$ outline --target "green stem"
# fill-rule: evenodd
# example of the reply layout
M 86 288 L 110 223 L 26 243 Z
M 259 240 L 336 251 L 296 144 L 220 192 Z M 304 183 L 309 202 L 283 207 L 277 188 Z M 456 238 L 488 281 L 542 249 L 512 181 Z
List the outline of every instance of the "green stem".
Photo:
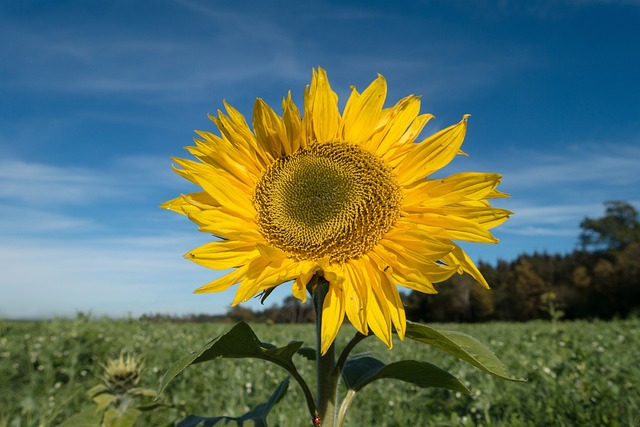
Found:
M 336 427 L 341 427 L 343 426 L 347 411 L 351 403 L 356 395 L 356 390 L 349 390 L 346 394 L 343 400 L 339 409 Z
M 347 345 L 343 350 L 336 364 L 335 370 L 338 375 L 341 374 L 349 354 L 358 343 L 368 337 L 359 332 L 356 332 L 355 336 L 351 339 Z M 337 414 L 337 420 L 336 427 L 342 427 L 344 423 L 346 413 L 356 393 L 353 389 L 348 391 L 341 403 L 340 407 Z
M 321 276 L 315 275 L 312 280 L 313 298 L 316 315 L 316 364 L 317 386 L 316 405 L 322 427 L 336 427 L 336 411 L 337 389 L 339 374 L 335 369 L 335 345 L 333 342 L 325 354 L 321 356 L 322 334 L 322 307 L 329 288 L 329 283 Z
M 312 418 L 317 412 L 313 396 L 306 382 L 295 368 L 292 371 L 291 367 L 276 362 L 275 363 L 289 372 L 298 383 L 300 386 L 306 399 L 308 408 Z

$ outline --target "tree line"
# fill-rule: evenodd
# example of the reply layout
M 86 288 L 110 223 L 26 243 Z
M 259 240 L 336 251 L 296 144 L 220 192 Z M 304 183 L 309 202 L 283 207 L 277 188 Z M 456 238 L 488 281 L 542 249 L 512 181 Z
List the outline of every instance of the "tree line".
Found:
M 532 253 L 522 255 L 511 261 L 499 260 L 496 265 L 480 262 L 477 266 L 492 287 L 489 292 L 467 275 L 455 275 L 447 281 L 437 284 L 438 295 L 429 295 L 414 291 L 403 295 L 407 319 L 424 322 L 480 322 L 496 320 L 509 321 L 524 321 L 536 319 L 589 319 L 593 318 L 608 319 L 640 315 L 640 226 L 637 209 L 629 203 L 622 201 L 605 202 L 605 215 L 599 218 L 585 218 L 580 224 L 581 231 L 575 251 L 567 254 Z M 286 323 L 305 323 L 314 321 L 313 309 L 309 303 L 303 304 L 290 295 L 280 304 L 256 311 L 240 306 L 231 308 L 226 314 L 218 316 L 196 315 L 181 319 L 187 321 L 244 321 Z M 153 319 L 159 316 L 145 316 Z

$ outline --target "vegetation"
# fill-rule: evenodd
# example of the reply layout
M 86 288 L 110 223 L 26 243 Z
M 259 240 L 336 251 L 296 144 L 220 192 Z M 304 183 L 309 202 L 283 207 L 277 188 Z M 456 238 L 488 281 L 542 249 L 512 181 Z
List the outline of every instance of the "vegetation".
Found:
M 488 322 L 481 324 L 446 324 L 439 327 L 464 332 L 493 348 L 512 374 L 529 379 L 525 384 L 500 381 L 431 347 L 397 342 L 392 352 L 376 339 L 366 339 L 355 350 L 369 353 L 386 362 L 413 359 L 434 363 L 476 389 L 469 396 L 441 389 L 422 389 L 403 383 L 389 381 L 380 388 L 365 389 L 352 404 L 346 425 L 404 426 L 409 425 L 441 426 L 640 425 L 640 228 L 636 208 L 624 202 L 608 202 L 603 218 L 586 218 L 581 224 L 580 249 L 566 255 L 526 254 L 511 262 L 478 265 L 493 288 L 489 293 L 472 282 L 468 276 L 457 276 L 439 286 L 439 296 L 414 293 L 404 296 L 409 319 L 425 322 Z M 228 321 L 250 321 L 261 339 L 280 346 L 297 339 L 312 347 L 313 325 L 282 325 L 276 323 L 304 323 L 314 321 L 311 307 L 291 298 L 257 313 L 241 307 L 215 318 L 204 316 L 176 319 L 154 316 L 123 320 L 95 319 L 81 314 L 75 320 L 21 321 L 0 321 L 0 427 L 76 426 L 68 420 L 90 417 L 108 420 L 137 418 L 137 425 L 172 426 L 189 414 L 237 417 L 269 399 L 272 390 L 286 378 L 285 371 L 260 360 L 228 360 L 190 367 L 172 382 L 155 404 L 148 389 L 155 389 L 168 366 L 230 328 Z M 301 391 L 294 384 L 268 417 L 271 426 L 303 426 L 308 418 Z M 313 363 L 298 355 L 293 358 L 301 375 L 312 379 Z M 336 341 L 338 349 L 349 341 L 354 328 L 344 326 Z M 504 320 L 533 321 L 525 323 L 508 323 Z
M 386 381 L 376 388 L 364 389 L 354 402 L 347 418 L 347 425 L 397 426 L 420 425 L 428 426 L 473 425 L 511 426 L 638 425 L 640 409 L 640 320 L 559 322 L 554 332 L 549 321 L 520 323 L 450 324 L 440 325 L 441 329 L 457 330 L 470 334 L 493 349 L 511 372 L 529 380 L 523 384 L 499 380 L 429 346 L 397 341 L 392 352 L 376 339 L 366 339 L 355 350 L 366 351 L 387 362 L 408 359 L 428 361 L 449 371 L 473 388 L 471 396 L 439 389 L 419 389 L 401 382 Z M 73 415 L 96 405 L 85 393 L 104 382 L 103 364 L 125 352 L 144 359 L 145 368 L 139 380 L 139 387 L 156 389 L 166 368 L 192 350 L 229 329 L 229 324 L 206 324 L 97 319 L 81 316 L 74 320 L 56 320 L 32 322 L 0 321 L 0 427 L 56 426 Z M 223 360 L 187 368 L 164 392 L 157 408 L 140 414 L 137 425 L 170 426 L 190 413 L 204 416 L 219 415 L 238 416 L 268 399 L 272 391 L 285 377 L 285 372 L 272 364 L 256 360 Z M 291 382 L 289 392 L 268 417 L 271 426 L 303 426 L 308 419 L 301 391 Z M 313 335 L 313 325 L 258 325 L 252 326 L 263 340 L 282 346 L 292 339 L 304 341 Z M 297 355 L 294 360 L 304 378 L 312 378 L 313 363 Z M 346 325 L 337 338 L 338 347 L 344 346 L 355 330 Z

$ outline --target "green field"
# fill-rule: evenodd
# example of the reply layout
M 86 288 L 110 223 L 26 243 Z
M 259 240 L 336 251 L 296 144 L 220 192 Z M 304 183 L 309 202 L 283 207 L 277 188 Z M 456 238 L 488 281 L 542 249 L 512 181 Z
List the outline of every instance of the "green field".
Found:
M 472 390 L 471 396 L 439 389 L 420 389 L 407 384 L 388 380 L 376 382 L 358 394 L 347 417 L 348 426 L 439 426 L 462 425 L 519 426 L 640 426 L 640 319 L 622 321 L 560 323 L 555 331 L 549 322 L 434 325 L 439 329 L 458 330 L 472 335 L 494 350 L 515 376 L 528 378 L 528 382 L 520 383 L 499 380 L 435 349 L 413 342 L 397 342 L 392 352 L 374 338 L 367 338 L 354 352 L 368 351 L 385 362 L 406 359 L 428 361 L 452 372 Z M 71 415 L 92 404 L 83 393 L 100 382 L 101 364 L 125 351 L 141 356 L 146 366 L 140 386 L 155 389 L 166 368 L 173 362 L 231 327 L 227 324 L 185 324 L 128 320 L 91 319 L 81 315 L 75 320 L 25 321 L 0 321 L 0 426 L 55 426 Z M 286 373 L 276 366 L 263 361 L 243 359 L 217 361 L 188 368 L 170 384 L 162 399 L 168 406 L 146 414 L 137 426 L 168 426 L 190 413 L 201 415 L 240 415 L 267 398 Z M 292 381 L 288 393 L 269 416 L 270 426 L 309 426 L 301 392 Z M 283 345 L 294 339 L 309 342 L 313 335 L 313 325 L 252 325 L 262 341 Z M 295 357 L 299 370 L 307 380 L 313 375 L 314 364 L 301 357 Z M 353 329 L 345 324 L 337 340 L 339 350 L 351 337 Z

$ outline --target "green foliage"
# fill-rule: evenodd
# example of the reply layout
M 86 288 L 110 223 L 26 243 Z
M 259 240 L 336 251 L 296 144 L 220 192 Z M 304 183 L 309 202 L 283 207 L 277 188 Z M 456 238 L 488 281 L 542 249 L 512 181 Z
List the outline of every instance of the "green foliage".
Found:
M 363 387 L 353 402 L 346 418 L 346 426 L 445 426 L 454 425 L 477 426 L 592 425 L 611 426 L 638 425 L 640 420 L 640 319 L 632 318 L 624 321 L 558 322 L 558 332 L 551 331 L 548 322 L 465 324 L 449 324 L 444 328 L 473 336 L 496 351 L 508 371 L 529 379 L 526 383 L 502 381 L 432 347 L 407 339 L 403 342 L 396 341 L 392 352 L 374 338 L 358 344 L 358 351 L 365 352 L 387 365 L 409 359 L 428 361 L 451 373 L 471 390 L 471 394 L 436 388 L 422 388 L 406 382 L 386 381 L 382 387 Z M 34 322 L 0 321 L 0 427 L 55 426 L 75 414 L 96 407 L 83 394 L 101 380 L 101 363 L 123 351 L 143 356 L 146 366 L 138 387 L 155 389 L 167 367 L 184 356 L 185 348 L 197 348 L 229 328 L 229 324 L 201 324 L 83 318 Z M 168 406 L 161 411 L 141 412 L 135 426 L 169 426 L 191 414 L 237 417 L 268 401 L 283 378 L 283 369 L 258 359 L 240 360 L 227 359 L 212 363 L 197 364 L 183 371 L 162 394 Z M 303 405 L 304 396 L 298 387 L 291 387 L 269 416 L 270 426 L 296 427 L 308 423 L 308 414 Z M 306 341 L 315 333 L 312 325 L 256 325 L 251 326 L 261 338 L 282 347 L 291 340 Z M 299 354 L 292 357 L 304 379 L 313 377 L 314 364 Z M 338 349 L 345 346 L 353 334 L 352 328 L 346 325 L 335 340 Z
M 303 343 L 299 341 L 293 341 L 282 347 L 277 347 L 260 341 L 248 324 L 240 322 L 227 332 L 212 340 L 198 350 L 180 359 L 170 367 L 163 377 L 158 388 L 157 397 L 161 394 L 171 381 L 187 367 L 191 365 L 223 358 L 252 358 L 261 359 L 275 364 L 285 369 L 299 382 L 312 414 L 314 410 L 313 398 L 307 385 L 300 376 L 292 359 L 295 354 L 299 351 Z M 261 404 L 258 411 L 249 411 L 250 419 L 258 419 L 266 425 L 266 415 L 271 408 L 282 396 L 276 393 L 270 399 L 271 404 Z M 282 395 L 286 390 L 287 386 L 283 386 L 284 382 L 277 388 L 283 390 Z M 239 417 L 238 421 L 245 421 L 244 417 Z
M 509 374 L 505 366 L 496 356 L 493 352 L 473 337 L 463 333 L 455 331 L 440 331 L 425 325 L 412 322 L 407 322 L 406 337 L 413 340 L 427 344 L 444 351 L 470 364 L 475 367 L 502 379 L 513 380 L 518 380 Z
M 162 379 L 158 391 L 158 397 L 173 379 L 191 365 L 224 358 L 256 358 L 271 362 L 285 369 L 298 381 L 305 396 L 311 417 L 317 414 L 314 398 L 305 381 L 299 374 L 293 360 L 293 356 L 300 351 L 303 343 L 299 341 L 293 341 L 283 347 L 277 347 L 260 341 L 248 324 L 240 322 L 225 333 L 212 340 L 198 350 L 180 359 L 170 367 Z M 408 382 L 421 387 L 439 387 L 469 393 L 468 389 L 454 376 L 432 364 L 419 361 L 407 360 L 386 364 L 370 356 L 357 356 L 345 360 L 341 373 L 351 394 L 342 413 L 342 418 L 355 394 L 366 385 L 379 379 L 393 379 Z M 508 375 L 504 366 L 490 350 L 470 336 L 456 332 L 440 332 L 427 326 L 408 322 L 406 337 L 443 350 L 489 373 L 504 379 L 514 379 Z M 274 404 L 264 404 L 240 418 L 226 417 L 203 418 L 191 416 L 179 425 L 195 426 L 203 422 L 207 427 L 223 420 L 234 420 L 240 424 L 248 419 L 255 420 L 256 424 L 265 425 L 268 412 L 282 396 L 276 393 L 270 400 Z M 353 346 L 365 338 L 362 334 L 353 339 Z M 308 358 L 307 349 L 301 351 L 302 355 Z M 345 352 L 343 358 L 349 353 Z
M 356 392 L 372 382 L 381 379 L 391 379 L 398 380 L 413 384 L 423 388 L 432 387 L 444 388 L 469 394 L 471 392 L 459 380 L 449 373 L 430 363 L 410 360 L 399 361 L 385 364 L 379 360 L 368 355 L 357 355 L 346 362 L 343 372 L 342 377 L 347 388 Z
M 610 201 L 605 203 L 605 216 L 596 219 L 586 218 L 579 224 L 582 230 L 580 237 L 580 242 L 584 250 L 590 248 L 612 250 L 620 250 L 632 243 L 640 243 L 640 223 L 638 220 L 638 211 L 631 204 L 621 201 Z
M 565 255 L 534 254 L 521 256 L 511 262 L 501 261 L 495 266 L 479 262 L 479 268 L 491 286 L 491 290 L 486 290 L 465 275 L 456 275 L 444 282 L 436 285 L 439 295 L 430 295 L 414 292 L 405 297 L 406 312 L 409 319 L 426 323 L 451 321 L 464 322 L 479 322 L 495 320 L 508 320 L 525 321 L 537 319 L 552 319 L 559 314 L 558 309 L 562 310 L 562 318 L 573 320 L 599 318 L 603 319 L 624 318 L 640 310 L 640 243 L 631 243 L 619 251 L 593 252 L 576 251 Z M 547 299 L 550 294 L 556 295 L 551 310 Z

